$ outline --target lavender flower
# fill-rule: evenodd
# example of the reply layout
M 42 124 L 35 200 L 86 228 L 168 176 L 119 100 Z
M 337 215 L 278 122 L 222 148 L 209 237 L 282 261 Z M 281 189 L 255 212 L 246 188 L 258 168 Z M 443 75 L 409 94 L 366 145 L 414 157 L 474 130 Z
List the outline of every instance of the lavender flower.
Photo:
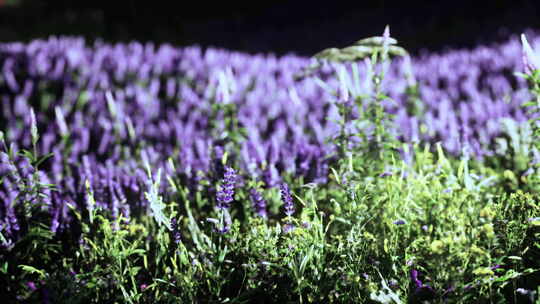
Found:
M 419 274 L 417 270 L 413 269 L 410 273 L 411 279 L 415 285 L 416 286 L 415 293 L 417 294 L 426 292 L 433 293 L 433 291 L 432 287 L 427 284 L 425 284 L 419 279 L 418 278 L 418 274 Z
M 4 90 L 0 94 L 0 121 L 5 121 L 5 141 L 10 141 L 17 148 L 28 147 L 40 137 L 38 149 L 40 153 L 54 152 L 47 174 L 62 196 L 55 200 L 55 207 L 62 211 L 67 202 L 85 194 L 85 180 L 89 181 L 96 207 L 108 207 L 113 197 L 124 215 L 129 215 L 129 206 L 148 207 L 145 194 L 147 175 L 137 173 L 137 161 L 128 156 L 136 154 L 135 138 L 150 144 L 157 151 L 149 152 L 149 161 L 156 170 L 164 165 L 164 155 L 178 154 L 176 161 L 189 186 L 197 185 L 198 173 L 211 171 L 210 142 L 216 142 L 205 113 L 216 91 L 223 102 L 238 101 L 238 118 L 250 133 L 248 152 L 236 156 L 240 166 L 250 168 L 250 174 L 261 176 L 269 188 L 279 185 L 281 171 L 286 170 L 318 182 L 327 176 L 328 162 L 323 156 L 334 150 L 333 144 L 323 141 L 335 132 L 335 125 L 323 123 L 327 117 L 338 116 L 333 109 L 325 110 L 319 103 L 326 98 L 324 90 L 307 81 L 303 83 L 291 82 L 295 68 L 309 64 L 308 59 L 291 56 L 281 59 L 256 57 L 212 49 L 189 48 L 181 50 L 168 47 L 146 47 L 139 43 L 86 46 L 83 39 L 54 39 L 28 43 L 0 43 L 0 54 L 3 59 Z M 406 57 L 403 63 L 394 60 L 385 77 L 394 84 L 388 87 L 388 95 L 403 105 L 403 88 L 416 82 L 424 84 L 418 96 L 425 104 L 423 117 L 410 117 L 408 109 L 397 109 L 396 121 L 405 141 L 440 139 L 444 148 L 451 153 L 459 153 L 463 145 L 469 145 L 476 156 L 490 155 L 491 151 L 485 149 L 498 134 L 497 119 L 509 116 L 520 122 L 530 117 L 517 105 L 531 97 L 526 94 L 527 83 L 502 75 L 501 71 L 522 69 L 519 61 L 524 58 L 526 73 L 540 67 L 540 56 L 523 37 L 500 45 L 414 58 Z M 33 113 L 30 103 L 51 80 L 65 82 L 61 89 L 53 91 L 47 107 L 54 110 L 51 117 L 40 111 Z M 11 241 L 16 241 L 25 232 L 11 208 L 5 208 L 1 221 L 2 233 Z M 370 91 L 371 82 L 363 83 L 352 91 L 329 80 L 330 86 L 341 89 L 340 97 L 350 103 L 359 91 Z M 5 179 L 0 191 L 0 202 L 13 201 L 20 191 L 7 186 L 7 180 L 27 178 L 22 173 Z M 217 205 L 226 208 L 233 200 L 234 188 L 223 183 Z M 112 175 L 114 183 L 107 182 L 105 162 L 110 158 L 115 167 L 126 169 Z M 51 227 L 65 227 L 69 219 L 63 211 L 58 213 Z M 185 83 L 169 77 L 178 73 L 187 75 L 193 82 Z M 81 173 L 66 169 L 66 164 L 79 163 L 82 158 Z M 53 127 L 38 130 L 38 123 L 44 119 L 53 122 Z M 72 149 L 67 152 L 61 138 L 68 133 Z M 389 48 L 395 43 L 385 29 L 384 40 Z M 130 178 L 119 187 L 116 183 L 120 174 Z M 295 100 L 295 111 L 286 111 L 290 99 Z M 375 73 L 370 68 L 359 65 L 360 73 Z M 26 129 L 16 127 L 21 117 L 25 120 Z M 112 103 L 103 92 L 110 92 L 116 97 Z M 511 95 L 512 103 L 505 103 L 501 96 Z M 539 218 L 532 218 L 530 225 L 540 225 Z M 319 142 L 320 151 L 306 143 Z M 412 153 L 404 154 L 409 163 L 413 162 Z M 11 165 L 3 162 L 0 175 Z M 252 85 L 248 80 L 255 76 L 260 80 Z M 324 75 L 331 73 L 332 67 L 323 68 Z M 182 99 L 183 103 L 173 103 L 171 99 Z M 77 105 L 67 111 L 65 104 Z M 115 112 L 116 120 L 106 113 Z M 5 147 L 0 134 L 0 146 Z M 167 102 L 156 102 L 163 97 Z M 67 159 L 61 156 L 69 151 Z
M 254 211 L 255 209 L 256 214 L 263 218 L 267 218 L 266 202 L 260 193 L 255 189 L 250 189 L 250 194 L 253 205 Z
M 36 284 L 32 281 L 27 282 L 26 284 L 31 291 L 33 291 L 37 290 Z
M 230 167 L 226 167 L 224 177 L 220 188 L 217 193 L 216 200 L 217 198 L 217 207 L 220 209 L 228 209 L 230 206 L 230 204 L 233 200 L 234 192 L 234 188 L 236 177 L 236 173 L 234 169 Z
M 291 194 L 287 184 L 283 182 L 280 186 L 281 198 L 284 203 L 285 213 L 285 214 L 290 217 L 295 211 L 294 205 L 293 203 Z

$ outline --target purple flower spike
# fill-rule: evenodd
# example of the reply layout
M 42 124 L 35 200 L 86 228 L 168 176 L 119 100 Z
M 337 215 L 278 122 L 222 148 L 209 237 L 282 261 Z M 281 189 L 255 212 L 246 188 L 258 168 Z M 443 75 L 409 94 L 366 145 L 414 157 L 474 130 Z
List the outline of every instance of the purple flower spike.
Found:
M 255 189 L 250 189 L 250 194 L 253 205 L 254 211 L 255 209 L 256 214 L 263 218 L 267 218 L 266 202 L 260 193 Z
M 280 186 L 281 198 L 284 203 L 285 213 L 287 216 L 291 216 L 295 211 L 294 205 L 293 203 L 291 194 L 287 184 L 283 182 Z
M 226 167 L 224 177 L 222 181 L 221 187 L 217 193 L 217 207 L 220 209 L 226 209 L 230 207 L 230 203 L 233 201 L 234 191 L 234 187 L 236 178 L 236 174 L 235 170 L 229 167 Z

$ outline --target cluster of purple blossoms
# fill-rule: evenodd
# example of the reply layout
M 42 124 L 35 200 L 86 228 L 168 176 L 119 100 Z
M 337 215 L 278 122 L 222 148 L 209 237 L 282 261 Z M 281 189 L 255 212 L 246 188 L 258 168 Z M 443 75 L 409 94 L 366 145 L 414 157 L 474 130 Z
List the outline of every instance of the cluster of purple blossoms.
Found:
M 216 226 L 215 231 L 221 234 L 227 233 L 231 229 L 232 222 L 229 211 L 230 205 L 234 199 L 234 188 L 237 176 L 236 172 L 233 168 L 226 166 L 225 168 L 224 177 L 221 182 L 220 188 L 217 192 L 216 197 L 217 203 L 217 207 L 221 212 L 221 221 L 213 219 L 208 219 L 208 221 L 213 222 Z
M 257 215 L 263 218 L 267 218 L 266 202 L 261 194 L 255 189 L 251 189 L 250 191 L 250 195 L 253 205 L 253 207 Z
M 283 182 L 280 186 L 281 198 L 284 203 L 285 214 L 287 215 L 287 221 L 285 224 L 283 229 L 285 233 L 287 233 L 291 231 L 295 228 L 294 224 L 291 223 L 290 218 L 295 211 L 294 205 L 293 203 L 291 194 L 287 184 Z
M 230 167 L 226 167 L 225 170 L 224 177 L 222 181 L 221 186 L 216 195 L 217 201 L 217 207 L 220 209 L 229 209 L 230 205 L 233 200 L 234 192 L 234 187 L 236 179 L 236 173 L 234 169 Z
M 292 199 L 288 185 L 286 183 L 282 183 L 280 186 L 281 198 L 284 203 L 285 213 L 286 215 L 290 217 L 295 211 L 294 205 Z
M 419 296 L 428 296 L 434 293 L 434 291 L 432 287 L 428 284 L 424 284 L 418 277 L 419 273 L 416 269 L 412 269 L 414 270 L 411 270 L 410 275 L 411 279 L 415 285 L 415 294 Z
M 238 107 L 237 119 L 249 132 L 237 158 L 239 167 L 249 168 L 251 175 L 261 177 L 268 187 L 277 186 L 284 167 L 293 174 L 318 183 L 327 179 L 330 157 L 336 150 L 335 144 L 329 140 L 340 128 L 334 121 L 344 118 L 334 106 L 326 107 L 334 97 L 311 78 L 297 81 L 294 75 L 310 64 L 310 59 L 296 56 L 252 55 L 209 48 L 190 47 L 179 49 L 166 44 L 158 46 L 151 43 L 108 44 L 100 42 L 90 44 L 81 38 L 51 38 L 46 40 L 0 44 L 0 64 L 4 81 L 0 83 L 0 121 L 5 122 L 5 141 L 13 144 L 15 152 L 32 147 L 33 125 L 39 128 L 38 155 L 53 153 L 40 175 L 33 183 L 54 184 L 59 191 L 51 191 L 46 205 L 52 216 L 50 226 L 52 231 L 68 228 L 72 219 L 67 204 L 85 193 L 87 179 L 95 196 L 96 206 L 111 210 L 114 215 L 129 217 L 131 207 L 148 204 L 143 191 L 147 176 L 135 157 L 138 139 L 150 144 L 143 147 L 151 166 L 163 169 L 165 174 L 185 176 L 187 186 L 193 189 L 201 178 L 196 172 L 211 173 L 212 158 L 222 159 L 222 146 L 212 155 L 212 147 L 216 145 L 215 131 L 206 112 L 214 103 L 216 86 Z M 526 81 L 506 71 L 530 71 L 540 66 L 540 60 L 532 47 L 540 41 L 536 34 L 530 33 L 527 45 L 516 36 L 501 44 L 429 54 L 392 61 L 381 87 L 397 104 L 384 104 L 385 111 L 395 115 L 394 122 L 403 142 L 441 142 L 444 149 L 453 154 L 458 154 L 469 145 L 475 157 L 490 156 L 501 153 L 490 148 L 502 131 L 498 121 L 506 117 L 521 122 L 531 118 L 519 105 L 531 98 Z M 13 208 L 18 205 L 19 185 L 25 174 L 14 174 L 32 167 L 17 161 L 10 165 L 0 154 L 0 176 L 6 176 L 0 187 L 0 227 L 7 240 L 15 241 L 24 235 L 23 218 Z M 340 89 L 341 102 L 350 103 L 357 94 L 372 91 L 370 85 L 362 85 L 353 92 L 340 84 L 333 67 L 328 66 L 317 73 L 334 90 Z M 39 98 L 44 90 L 51 93 L 50 111 L 35 112 L 35 119 L 29 116 L 32 106 L 29 101 Z M 406 92 L 411 82 L 418 85 L 419 103 L 412 105 Z M 232 187 L 223 187 L 220 206 L 225 209 L 232 201 Z M 177 166 L 169 166 L 167 158 L 179 150 L 178 157 L 172 160 Z M 352 133 L 361 132 L 350 120 L 346 121 Z M 66 135 L 70 141 L 69 153 L 64 153 Z M 359 63 L 359 74 L 366 73 L 368 67 Z M 70 169 L 65 166 L 82 161 L 83 165 Z M 360 114 L 357 110 L 346 114 L 353 118 Z M 73 108 L 73 103 L 86 106 Z M 403 153 L 409 160 L 411 153 Z M 170 141 L 182 137 L 183 141 Z

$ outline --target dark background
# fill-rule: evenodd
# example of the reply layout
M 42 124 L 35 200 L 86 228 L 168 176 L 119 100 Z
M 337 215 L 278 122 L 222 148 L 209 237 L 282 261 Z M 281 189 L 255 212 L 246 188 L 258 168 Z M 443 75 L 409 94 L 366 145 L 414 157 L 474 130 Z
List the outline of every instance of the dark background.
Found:
M 27 41 L 37 37 L 45 38 L 51 35 L 82 35 L 90 41 L 99 38 L 109 41 L 140 41 L 167 42 L 178 46 L 193 45 L 220 47 L 252 53 L 261 52 L 273 52 L 278 54 L 295 53 L 301 55 L 310 55 L 329 46 L 343 47 L 361 38 L 381 34 L 386 24 L 390 25 L 392 36 L 397 38 L 403 46 L 415 54 L 424 49 L 436 51 L 450 47 L 470 47 L 480 42 L 495 42 L 503 39 L 512 33 L 517 34 L 527 28 L 540 28 L 540 0 L 444 1 L 429 0 L 423 1 L 407 1 L 357 0 L 348 2 L 330 1 L 254 1 L 250 3 L 230 1 L 175 1 L 97 0 L 93 1 L 71 0 L 0 0 L 0 41 Z

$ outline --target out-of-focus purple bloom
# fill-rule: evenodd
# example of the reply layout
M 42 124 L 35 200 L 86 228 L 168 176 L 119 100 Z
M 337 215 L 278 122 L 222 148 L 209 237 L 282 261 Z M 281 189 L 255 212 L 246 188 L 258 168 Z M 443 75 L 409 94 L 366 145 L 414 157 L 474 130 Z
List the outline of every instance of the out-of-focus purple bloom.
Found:
M 226 167 L 224 177 L 222 181 L 221 186 L 217 193 L 217 207 L 220 209 L 225 209 L 230 207 L 230 203 L 233 201 L 235 181 L 236 181 L 236 173 L 234 169 L 230 167 Z
M 283 227 L 283 231 L 286 233 L 288 233 L 294 230 L 295 226 L 293 224 L 289 223 L 285 223 Z
M 392 172 L 386 171 L 384 172 L 380 174 L 379 173 L 379 177 L 387 177 L 392 175 Z
M 419 293 L 426 292 L 432 293 L 433 291 L 432 287 L 427 284 L 424 284 L 418 277 L 419 274 L 417 270 L 413 269 L 410 273 L 411 279 L 415 285 L 416 286 L 415 293 Z
M 423 286 L 422 282 L 418 279 L 418 271 L 416 269 L 412 269 L 410 273 L 411 279 L 417 288 L 421 287 Z
M 284 204 L 285 212 L 286 216 L 291 216 L 295 211 L 295 210 L 291 194 L 288 186 L 286 183 L 282 183 L 280 186 L 281 198 Z
M 37 290 L 37 288 L 34 282 L 32 281 L 30 281 L 26 283 L 27 287 L 31 290 L 33 291 Z
M 276 185 L 279 181 L 279 174 L 274 164 L 271 164 L 264 170 L 263 175 L 263 179 L 266 184 L 268 187 L 272 187 Z
M 406 221 L 402 219 L 401 219 L 394 221 L 393 224 L 398 225 L 402 225 L 406 224 Z
M 536 171 L 532 168 L 533 167 L 529 168 L 521 175 L 524 176 L 528 176 L 534 173 Z
M 255 213 L 261 217 L 265 218 L 267 217 L 266 202 L 261 194 L 255 189 L 251 189 L 250 191 L 250 195 Z

